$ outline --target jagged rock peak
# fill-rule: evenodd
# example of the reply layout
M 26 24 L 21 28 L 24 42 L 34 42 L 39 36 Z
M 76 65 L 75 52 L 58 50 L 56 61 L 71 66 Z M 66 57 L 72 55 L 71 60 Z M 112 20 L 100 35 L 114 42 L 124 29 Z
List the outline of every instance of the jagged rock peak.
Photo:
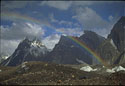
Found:
M 45 48 L 45 46 L 42 42 L 41 40 L 36 37 L 35 37 L 32 39 L 31 39 L 27 37 L 25 37 L 20 44 L 25 43 L 25 44 L 29 44 L 31 46 L 36 46 L 40 47 L 44 46 Z
M 36 39 L 37 38 L 32 39 L 27 38 L 29 37 L 24 37 L 26 38 L 21 42 L 20 42 L 18 46 L 12 55 L 6 60 L 1 63 L 1 65 L 8 66 L 15 66 L 20 64 L 25 61 L 42 61 L 43 59 L 47 54 L 49 52 L 47 48 L 44 46 L 43 45 L 40 40 Z
M 109 39 L 112 39 L 118 50 L 118 51 L 122 52 L 124 49 L 125 41 L 124 43 L 125 39 L 124 36 L 125 38 L 125 16 L 122 16 L 114 26 L 112 30 L 111 31 L 111 32 L 108 36 Z

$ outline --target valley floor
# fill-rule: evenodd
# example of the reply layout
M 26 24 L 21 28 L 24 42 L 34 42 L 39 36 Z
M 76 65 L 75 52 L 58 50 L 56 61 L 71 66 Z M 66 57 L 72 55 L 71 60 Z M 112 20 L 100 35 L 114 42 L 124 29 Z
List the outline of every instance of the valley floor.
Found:
M 108 73 L 104 72 L 100 73 L 96 72 L 87 72 L 77 69 L 70 67 L 72 66 L 67 66 L 58 64 L 50 63 L 41 62 L 37 62 L 33 61 L 35 62 L 25 62 L 22 64 L 18 66 L 14 67 L 0 66 L 0 84 L 3 85 L 125 85 L 125 71 L 121 71 L 113 73 Z

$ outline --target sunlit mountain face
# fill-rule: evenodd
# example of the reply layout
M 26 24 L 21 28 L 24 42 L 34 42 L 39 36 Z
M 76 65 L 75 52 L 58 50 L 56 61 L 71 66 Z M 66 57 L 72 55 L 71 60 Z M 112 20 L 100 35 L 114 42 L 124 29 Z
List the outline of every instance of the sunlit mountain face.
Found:
M 89 85 L 87 84 L 96 85 L 125 85 L 124 81 L 125 73 L 125 6 L 124 1 L 1 1 L 1 10 L 0 36 L 1 34 L 0 41 L 0 84 L 7 85 L 14 84 L 20 85 L 20 84 L 51 85 L 57 84 L 60 85 L 70 85 L 68 84 L 77 85 Z

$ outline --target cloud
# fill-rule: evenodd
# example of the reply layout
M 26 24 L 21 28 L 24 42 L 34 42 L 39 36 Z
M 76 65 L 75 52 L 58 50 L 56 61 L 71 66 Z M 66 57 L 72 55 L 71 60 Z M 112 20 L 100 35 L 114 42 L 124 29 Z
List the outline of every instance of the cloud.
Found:
M 93 4 L 97 1 L 75 1 L 71 3 L 74 5 L 77 6 L 88 6 Z
M 72 2 L 70 1 L 42 1 L 40 5 L 43 6 L 44 5 L 48 5 L 48 6 L 56 8 L 62 10 L 66 10 L 71 6 Z
M 93 31 L 102 36 L 107 37 L 107 36 L 110 32 L 113 26 L 118 19 L 118 17 L 109 16 L 108 19 L 111 21 L 108 21 L 102 18 L 97 12 L 92 9 L 88 7 L 78 7 L 75 11 L 76 15 L 72 16 L 72 18 L 78 20 L 81 25 L 82 23 L 83 29 L 85 29 Z
M 50 14 L 49 17 L 52 23 L 56 23 L 56 24 L 65 26 L 69 27 L 76 26 L 74 27 L 79 27 L 81 26 L 77 23 L 73 23 L 72 21 L 58 20 L 54 17 L 54 14 Z
M 76 15 L 71 18 L 77 19 L 81 24 L 82 24 L 84 28 L 88 29 L 99 28 L 105 27 L 105 26 L 107 23 L 108 22 L 104 20 L 100 17 L 102 16 L 100 16 L 96 13 L 97 12 L 91 9 L 92 8 L 85 7 L 83 8 L 81 7 L 76 10 Z
M 60 25 L 64 24 L 62 25 L 72 26 L 73 24 L 73 22 L 61 20 L 59 23 Z
M 27 37 L 32 38 L 36 37 L 40 39 L 41 39 L 44 34 L 44 31 L 41 26 L 40 26 L 36 24 L 32 24 L 27 22 L 25 23 L 13 23 L 12 26 L 8 27 L 10 26 L 2 26 L 0 27 L 1 35 L 1 45 L 0 43 L 1 49 L 1 53 L 8 54 L 12 54 L 22 39 L 23 40 L 27 35 Z
M 59 28 L 57 29 L 56 30 L 56 31 L 62 33 L 60 34 L 64 34 L 72 36 L 80 36 L 84 33 L 83 32 L 80 28 Z
M 53 49 L 56 43 L 57 45 L 58 41 L 59 43 L 60 35 L 56 34 L 52 34 L 52 35 L 45 37 L 42 41 L 44 45 L 45 43 L 45 46 L 49 49 Z
M 76 6 L 86 6 L 91 5 L 96 2 L 94 1 L 95 2 L 91 1 L 42 1 L 40 4 L 41 6 L 45 5 L 56 8 L 62 10 L 67 10 L 71 7 Z
M 11 27 L 7 27 L 3 26 L 0 27 L 1 31 L 1 38 L 7 40 L 17 40 L 22 39 L 27 36 L 27 37 L 31 38 L 36 37 L 40 38 L 44 35 L 44 31 L 41 26 L 40 26 L 36 24 L 32 24 L 27 22 L 28 23 L 13 23 Z
M 110 20 L 108 21 L 112 21 L 113 20 L 113 16 L 110 15 L 108 19 Z
M 1 48 L 0 55 L 4 54 L 6 55 L 8 55 L 6 54 L 11 55 L 17 47 L 20 42 L 20 40 L 7 40 L 1 39 L 0 44 Z

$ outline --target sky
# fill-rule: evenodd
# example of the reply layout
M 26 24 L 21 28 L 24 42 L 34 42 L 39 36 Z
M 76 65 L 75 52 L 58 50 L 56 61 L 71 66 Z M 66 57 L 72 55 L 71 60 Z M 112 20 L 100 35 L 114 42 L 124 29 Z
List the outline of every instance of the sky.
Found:
M 42 42 L 47 48 L 52 49 L 54 48 L 55 44 L 57 44 L 59 40 L 61 35 L 78 36 L 78 37 L 84 34 L 84 30 L 89 30 L 93 31 L 102 36 L 106 38 L 107 36 L 110 32 L 113 27 L 114 24 L 118 21 L 121 16 L 125 16 L 125 2 L 121 1 L 1 1 L 1 22 L 0 26 L 1 36 L 1 41 L 0 43 L 1 47 L 1 51 L 0 53 L 8 54 L 12 54 L 18 45 L 26 36 L 30 38 L 34 38 L 35 37 L 39 38 Z

